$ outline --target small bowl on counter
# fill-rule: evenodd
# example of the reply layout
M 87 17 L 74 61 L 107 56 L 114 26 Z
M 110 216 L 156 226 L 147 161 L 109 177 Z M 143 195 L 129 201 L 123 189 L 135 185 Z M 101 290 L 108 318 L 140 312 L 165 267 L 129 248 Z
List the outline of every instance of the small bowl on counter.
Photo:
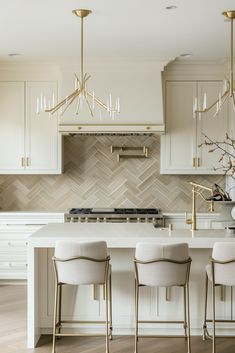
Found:
M 228 236 L 235 237 L 235 226 L 229 226 L 225 227 L 227 235 Z

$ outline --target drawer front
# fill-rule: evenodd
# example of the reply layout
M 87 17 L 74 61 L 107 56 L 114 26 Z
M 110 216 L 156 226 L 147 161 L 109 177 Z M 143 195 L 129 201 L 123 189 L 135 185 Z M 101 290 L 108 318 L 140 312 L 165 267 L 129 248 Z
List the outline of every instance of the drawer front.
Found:
M 17 253 L 8 252 L 4 253 L 0 253 L 0 263 L 5 262 L 22 262 L 27 263 L 27 252 Z
M 12 240 L 4 240 L 0 241 L 0 253 L 3 252 L 8 251 L 12 252 L 19 251 L 23 251 L 27 252 L 27 241 L 26 239 L 20 240 L 10 239 Z
M 22 239 L 18 239 L 0 240 L 0 280 L 18 280 L 27 278 L 27 238 L 23 237 Z
M 12 261 L 0 261 L 0 282 L 1 284 L 1 280 L 8 280 L 12 279 L 13 280 L 18 279 L 16 280 L 23 279 L 27 279 L 27 263 L 22 261 L 17 261 L 17 259 L 16 259 Z

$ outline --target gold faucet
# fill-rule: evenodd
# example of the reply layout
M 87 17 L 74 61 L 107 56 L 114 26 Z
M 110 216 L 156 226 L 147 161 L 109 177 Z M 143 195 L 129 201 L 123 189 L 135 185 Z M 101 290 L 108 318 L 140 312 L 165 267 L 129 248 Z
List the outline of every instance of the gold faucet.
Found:
M 195 182 L 190 182 L 190 183 L 192 186 L 192 213 L 191 218 L 188 219 L 187 216 L 187 212 L 185 212 L 185 220 L 186 224 L 191 224 L 191 229 L 196 231 L 197 227 L 196 208 L 196 197 L 197 195 L 201 196 L 204 201 L 208 201 L 207 200 L 203 195 L 201 189 L 204 190 L 210 191 L 212 196 L 213 194 L 213 189 L 200 184 L 194 183 Z M 210 212 L 214 212 L 214 202 L 212 199 L 210 202 Z

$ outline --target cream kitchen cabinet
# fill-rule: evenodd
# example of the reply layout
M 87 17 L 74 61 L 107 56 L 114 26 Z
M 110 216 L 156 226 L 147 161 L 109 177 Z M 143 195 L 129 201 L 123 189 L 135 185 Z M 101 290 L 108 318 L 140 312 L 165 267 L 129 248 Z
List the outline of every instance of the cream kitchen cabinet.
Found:
M 0 286 L 4 283 L 14 283 L 24 281 L 27 279 L 27 249 L 28 237 L 45 225 L 49 223 L 64 223 L 64 214 L 60 212 L 0 212 Z
M 57 86 L 56 82 L 0 82 L 0 122 L 1 126 L 0 133 L 0 174 L 61 174 L 61 138 L 58 132 L 58 123 L 56 115 L 52 117 L 45 113 L 36 114 L 37 99 L 42 93 L 48 96 L 52 96 L 53 92 L 57 93 Z
M 198 146 L 205 139 L 204 134 L 214 140 L 223 140 L 228 129 L 228 109 L 225 104 L 217 117 L 212 118 L 214 111 L 194 118 L 193 109 L 194 98 L 197 97 L 199 106 L 202 107 L 204 92 L 207 96 L 207 105 L 209 105 L 217 98 L 219 93 L 222 88 L 222 81 L 166 81 L 165 97 L 166 134 L 161 137 L 161 166 L 160 170 L 161 174 L 223 174 L 222 170 L 216 171 L 212 167 L 218 167 L 219 153 L 208 153 L 208 148 L 204 146 L 200 148 Z

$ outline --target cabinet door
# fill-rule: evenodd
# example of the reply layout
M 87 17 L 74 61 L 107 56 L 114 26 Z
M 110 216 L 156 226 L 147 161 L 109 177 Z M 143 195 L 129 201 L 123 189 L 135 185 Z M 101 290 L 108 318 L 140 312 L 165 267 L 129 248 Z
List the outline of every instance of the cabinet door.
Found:
M 214 141 L 223 141 L 228 130 L 228 107 L 226 102 L 217 116 L 213 117 L 215 112 L 216 108 L 207 113 L 203 113 L 198 119 L 197 130 L 197 144 L 202 143 L 205 139 L 204 133 L 206 135 Z M 199 173 L 201 172 L 211 174 L 223 174 L 223 171 L 214 171 L 213 167 L 217 167 L 221 165 L 218 163 L 221 153 L 218 151 L 211 153 L 207 151 L 213 147 L 202 146 L 204 147 L 198 148 L 198 167 Z M 222 89 L 222 81 L 213 81 L 211 82 L 198 82 L 198 90 L 199 104 L 202 105 L 203 96 L 205 92 L 207 96 L 207 104 L 208 106 L 214 102 L 218 97 L 219 93 Z
M 9 174 L 23 172 L 22 162 L 22 158 L 24 155 L 24 82 L 0 82 L 0 174 Z
M 38 115 L 36 111 L 37 107 L 37 100 L 43 93 L 48 99 L 52 99 L 53 93 L 56 95 L 57 91 L 57 84 L 54 82 L 27 82 L 26 85 L 26 151 L 25 155 L 27 167 L 26 168 L 26 173 L 31 174 L 57 174 L 61 173 L 61 139 L 58 133 L 58 119 L 56 115 L 52 115 L 43 112 Z
M 196 119 L 193 118 L 193 100 L 196 95 L 196 82 L 172 81 L 168 81 L 166 84 L 165 111 L 166 121 L 166 134 L 161 137 L 161 174 L 187 174 L 193 171 L 195 172 L 194 163 L 194 159 L 196 156 Z

